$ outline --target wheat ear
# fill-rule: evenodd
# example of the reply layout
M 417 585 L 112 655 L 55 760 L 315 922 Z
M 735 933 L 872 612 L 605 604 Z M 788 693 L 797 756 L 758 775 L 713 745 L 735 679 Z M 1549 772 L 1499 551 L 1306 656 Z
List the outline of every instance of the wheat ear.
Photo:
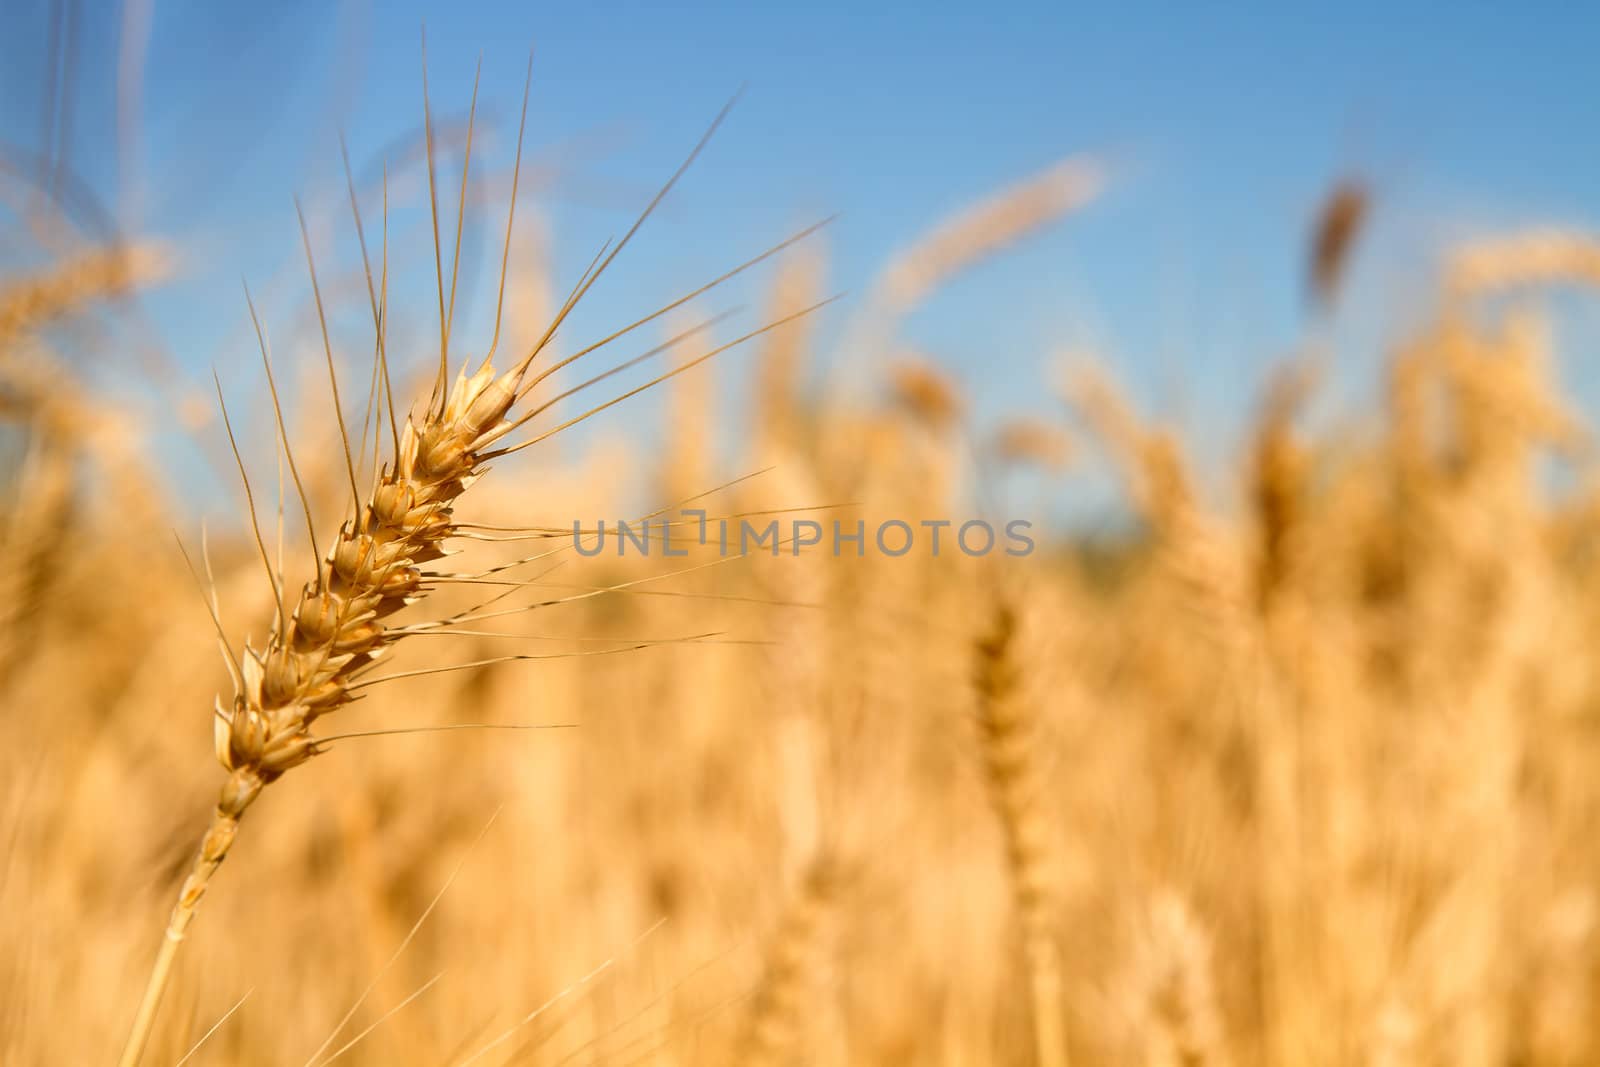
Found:
M 1568 282 L 1592 285 L 1600 284 L 1600 241 L 1584 234 L 1554 229 L 1543 229 L 1470 243 L 1454 251 L 1446 263 L 1446 289 L 1448 294 L 1462 298 L 1486 295 L 1511 287 Z
M 570 313 L 702 151 L 733 105 L 729 100 L 688 156 L 618 242 L 606 243 L 536 343 L 503 375 L 492 368 L 505 292 L 503 257 L 495 335 L 480 368 L 469 376 L 464 366 L 450 384 L 449 351 L 456 283 L 453 266 L 447 306 L 433 181 L 432 131 L 424 69 L 424 102 L 441 327 L 439 367 L 423 415 L 408 414 L 402 431 L 387 392 L 392 451 L 365 502 L 361 499 L 304 218 L 300 225 L 327 356 L 330 380 L 355 509 L 326 555 L 318 555 L 310 512 L 288 442 L 264 338 L 255 319 L 285 457 L 303 502 L 317 570 L 292 610 L 257 529 L 255 534 L 277 603 L 275 621 L 264 649 L 248 646 L 237 661 L 222 638 L 236 689 L 231 708 L 215 705 L 215 752 L 227 774 L 207 830 L 174 905 L 121 1059 L 120 1067 L 138 1067 L 179 948 L 214 874 L 232 847 L 242 816 L 264 787 L 321 751 L 310 729 L 318 718 L 352 701 L 358 691 L 385 678 L 362 678 L 408 630 L 386 628 L 384 620 L 453 576 L 424 573 L 421 566 L 446 556 L 444 541 L 453 534 L 452 505 L 492 460 L 524 448 L 814 308 L 763 326 L 516 446 L 502 442 L 544 408 L 538 407 L 507 422 L 511 408 L 545 378 L 588 352 L 683 303 L 686 297 L 529 378 L 529 369 Z M 387 298 L 372 300 L 382 384 L 389 385 L 385 349 Z M 522 145 L 520 128 L 506 241 L 509 250 Z M 797 236 L 724 275 L 718 283 L 798 240 Z M 524 123 L 532 58 L 522 106 Z
M 164 250 L 156 246 L 136 245 L 92 250 L 53 270 L 0 287 L 0 350 L 28 331 L 68 314 L 92 301 L 126 294 L 140 287 L 160 280 L 170 273 L 170 258 Z
M 1016 646 L 1016 618 L 1010 605 L 1002 600 L 996 602 L 988 631 L 977 642 L 976 686 L 981 747 L 991 792 L 1004 833 L 1031 992 L 1035 1042 L 1038 1067 L 1067 1067 L 1067 1056 L 1062 1012 L 1063 976 L 1054 930 L 1053 852 L 1048 819 L 1040 804 L 1040 780 L 1034 750 L 1036 726 L 1034 710 L 1020 691 L 1021 671 Z
M 401 430 L 388 399 L 393 451 L 366 500 L 361 500 L 344 416 L 338 416 L 356 517 L 345 522 L 292 611 L 258 531 L 255 537 L 274 592 L 276 619 L 265 647 L 235 660 L 223 639 L 236 689 L 230 709 L 217 702 L 214 723 L 216 755 L 228 774 L 197 855 L 178 895 L 121 1060 L 120 1067 L 138 1067 L 178 949 L 212 878 L 231 848 L 242 816 L 264 787 L 322 750 L 310 729 L 318 718 L 354 700 L 357 691 L 381 681 L 429 672 L 409 671 L 373 679 L 362 679 L 393 645 L 414 629 L 386 627 L 383 620 L 425 596 L 433 586 L 459 576 L 425 573 L 420 566 L 446 556 L 444 542 L 456 533 L 451 506 L 493 460 L 528 447 L 739 345 L 818 309 L 820 303 L 756 328 L 520 444 L 504 444 L 505 439 L 549 406 L 549 402 L 510 418 L 513 407 L 546 377 L 611 340 L 683 304 L 687 296 L 530 377 L 529 369 L 570 313 L 703 149 L 732 106 L 732 100 L 620 241 L 601 249 L 539 340 L 507 373 L 497 374 L 492 364 L 499 329 L 481 366 L 469 376 L 464 366 L 451 386 L 448 375 L 449 311 L 445 305 L 442 267 L 437 260 L 442 321 L 440 366 L 422 417 L 408 414 Z M 280 438 L 297 489 L 301 481 L 288 442 L 263 336 L 261 340 Z M 390 382 L 384 350 L 386 296 L 373 302 L 382 384 Z M 815 225 L 709 283 L 715 286 L 816 229 Z M 336 412 L 341 411 L 331 349 L 326 352 Z M 316 542 L 303 489 L 301 494 L 314 554 Z M 320 320 L 323 306 L 313 268 L 311 277 Z M 311 250 L 301 219 L 309 266 Z
M 834 923 L 841 872 L 837 860 L 825 854 L 812 860 L 787 907 L 769 944 L 764 973 L 755 994 L 738 1060 L 754 1067 L 785 1062 L 802 1038 L 808 999 L 814 996 L 828 964 L 830 926 Z
M 444 556 L 443 542 L 452 532 L 451 505 L 479 474 L 482 440 L 499 429 L 518 392 L 528 361 L 499 376 L 488 363 L 469 378 L 463 370 L 443 404 L 433 405 L 419 423 L 407 417 L 393 464 L 384 469 L 357 519 L 346 522 L 293 610 L 283 608 L 263 650 L 246 647 L 231 708 L 216 704 L 215 752 L 227 775 L 206 833 L 170 915 L 164 940 L 121 1063 L 138 1063 L 174 959 L 210 882 L 234 842 L 241 817 L 265 787 L 318 752 L 311 728 L 316 719 L 352 701 L 361 678 L 404 633 L 386 628 L 382 620 L 426 594 L 429 582 L 420 566 Z

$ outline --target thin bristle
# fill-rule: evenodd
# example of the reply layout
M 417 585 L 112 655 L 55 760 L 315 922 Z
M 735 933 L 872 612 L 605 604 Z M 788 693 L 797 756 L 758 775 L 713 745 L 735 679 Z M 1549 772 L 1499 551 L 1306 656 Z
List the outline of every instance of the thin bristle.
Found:
M 476 119 L 476 113 L 479 85 L 481 79 L 482 61 L 480 57 L 475 73 L 465 141 L 458 205 L 456 229 L 454 238 L 450 288 L 446 316 L 445 333 L 446 345 L 452 333 L 460 269 L 460 257 L 465 217 L 469 174 Z
M 358 512 L 361 506 L 361 494 L 355 471 L 355 461 L 344 416 L 343 406 L 320 287 L 318 280 L 308 231 L 303 212 L 297 199 L 295 206 L 318 318 L 331 392 L 331 398 L 354 506 Z

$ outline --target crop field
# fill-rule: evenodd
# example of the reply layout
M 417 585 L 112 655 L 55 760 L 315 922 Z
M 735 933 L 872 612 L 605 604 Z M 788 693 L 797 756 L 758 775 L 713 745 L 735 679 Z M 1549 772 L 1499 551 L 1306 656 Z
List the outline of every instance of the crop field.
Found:
M 1384 185 L 1336 173 L 1296 240 L 1306 296 L 1299 342 L 1246 383 L 1224 449 L 1145 401 L 1114 355 L 1043 351 L 1025 372 L 1050 411 L 977 416 L 969 380 L 903 341 L 901 325 L 962 277 L 1094 216 L 1128 174 L 1110 155 L 1073 154 L 979 195 L 885 258 L 865 291 L 834 293 L 829 250 L 851 217 L 717 244 L 759 300 L 735 323 L 714 314 L 723 277 L 684 275 L 675 302 L 646 304 L 590 337 L 567 320 L 596 291 L 628 294 L 630 259 L 650 244 L 657 203 L 646 190 L 591 262 L 542 260 L 518 236 L 552 206 L 518 197 L 517 99 L 496 100 L 503 136 L 478 158 L 467 125 L 422 110 L 417 153 L 333 198 L 340 213 L 307 217 L 293 300 L 258 301 L 226 277 L 204 290 L 244 318 L 240 359 L 222 366 L 146 351 L 140 308 L 199 261 L 185 241 L 100 234 L 51 183 L 23 166 L 0 171 L 0 1064 L 495 1065 L 731 1064 L 1573 1067 L 1600 1061 L 1600 472 L 1592 420 L 1564 384 L 1558 289 L 1580 300 L 1600 281 L 1600 241 L 1570 228 L 1518 229 L 1445 247 L 1396 331 L 1361 357 L 1384 368 L 1369 395 L 1350 402 L 1336 330 Z M 663 209 L 701 173 L 692 140 L 658 165 Z M 474 214 L 493 271 L 462 270 L 460 218 Z M 1069 506 L 1082 485 L 1110 501 L 1089 521 Z

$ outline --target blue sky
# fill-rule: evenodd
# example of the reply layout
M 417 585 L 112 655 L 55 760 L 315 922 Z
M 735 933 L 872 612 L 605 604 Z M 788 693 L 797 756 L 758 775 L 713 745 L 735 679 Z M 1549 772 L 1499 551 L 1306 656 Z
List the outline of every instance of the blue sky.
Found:
M 988 191 L 1075 151 L 1114 158 L 1118 177 L 1101 203 L 952 285 L 905 325 L 905 336 L 972 386 L 982 418 L 1013 410 L 1050 411 L 1045 364 L 1064 348 L 1094 347 L 1154 406 L 1222 439 L 1252 399 L 1250 383 L 1299 336 L 1302 253 L 1309 217 L 1334 176 L 1357 169 L 1375 184 L 1378 211 L 1359 253 L 1337 335 L 1348 348 L 1346 388 L 1359 395 L 1376 364 L 1378 343 L 1415 321 L 1438 248 L 1465 235 L 1534 222 L 1594 227 L 1600 207 L 1600 95 L 1592 71 L 1600 20 L 1573 7 L 1329 5 L 1314 11 L 1196 5 L 940 5 L 312 4 L 221 6 L 153 0 L 136 153 L 118 145 L 115 97 L 123 8 L 84 2 L 68 161 L 110 210 L 184 249 L 186 276 L 149 303 L 156 330 L 184 372 L 200 377 L 212 363 L 239 389 L 251 388 L 239 275 L 249 276 L 283 335 L 306 296 L 291 199 L 297 192 L 329 227 L 318 236 L 331 273 L 357 262 L 341 196 L 337 131 L 346 130 L 358 171 L 366 173 L 420 123 L 419 29 L 426 21 L 435 111 L 444 119 L 463 117 L 480 54 L 483 170 L 495 184 L 469 252 L 492 258 L 528 48 L 537 50 L 528 134 L 533 159 L 566 163 L 556 187 L 534 192 L 565 285 L 601 240 L 619 231 L 737 86 L 749 88 L 723 132 L 594 298 L 573 341 L 645 309 L 824 214 L 842 213 L 828 238 L 831 285 L 860 294 L 889 255 L 936 221 Z M 26 0 L 0 7 L 0 138 L 16 149 L 39 150 L 50 5 Z M 487 330 L 492 277 L 472 272 L 472 330 Z M 1579 301 L 1564 314 L 1565 337 L 1596 336 L 1594 310 Z M 761 298 L 759 278 L 704 308 Z M 427 290 L 417 274 L 415 324 L 425 338 Z M 1594 388 L 1577 361 L 1566 369 L 1584 396 Z M 405 249 L 413 267 L 432 266 L 423 244 Z M 137 176 L 136 200 L 118 175 Z

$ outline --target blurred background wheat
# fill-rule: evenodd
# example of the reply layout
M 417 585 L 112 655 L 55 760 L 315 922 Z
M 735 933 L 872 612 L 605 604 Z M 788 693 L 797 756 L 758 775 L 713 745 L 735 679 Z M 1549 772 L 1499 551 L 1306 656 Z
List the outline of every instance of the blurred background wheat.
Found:
M 550 526 L 555 569 L 516 603 L 602 591 L 406 649 L 404 670 L 524 654 L 571 654 L 405 679 L 340 712 L 340 732 L 436 726 L 574 724 L 555 731 L 460 730 L 344 741 L 262 800 L 184 949 L 146 1062 L 445 1064 L 1175 1064 L 1578 1065 L 1600 1060 L 1600 670 L 1600 485 L 1591 422 L 1559 375 L 1558 292 L 1595 284 L 1600 243 L 1574 230 L 1539 228 L 1447 246 L 1372 359 L 1384 369 L 1367 397 L 1347 402 L 1339 322 L 1383 188 L 1335 174 L 1293 238 L 1305 298 L 1293 345 L 1248 382 L 1224 437 L 1151 412 L 1121 367 L 1064 341 L 1024 370 L 1040 407 L 982 412 L 972 385 L 912 340 L 908 317 L 1026 238 L 1091 215 L 1120 179 L 1115 160 L 1072 156 L 1004 182 L 885 254 L 849 302 L 754 338 L 731 379 L 720 356 L 651 390 L 641 433 L 576 433 L 500 462 L 459 509 L 480 531 Z M 196 240 L 150 240 L 98 221 L 57 152 L 6 158 L 0 366 L 0 1063 L 105 1063 L 122 1043 L 165 914 L 217 792 L 209 709 L 230 686 L 203 595 L 172 536 L 206 553 L 226 635 L 263 637 L 273 611 L 214 406 L 198 387 L 208 358 L 163 341 L 164 284 L 244 306 L 235 284 L 212 278 Z M 866 524 L 868 549 L 690 556 L 573 554 L 569 530 L 691 500 L 711 513 Z M 311 508 L 330 527 L 349 494 L 306 287 L 282 282 L 280 359 Z M 356 420 L 373 345 L 352 221 L 330 210 L 313 224 Z M 581 268 L 542 247 L 551 204 L 534 197 L 512 248 L 507 330 L 521 348 L 537 337 Z M 279 533 L 272 414 L 244 357 L 221 365 L 268 531 L 290 560 L 309 558 L 293 501 Z M 870 544 L 883 521 L 1031 519 L 1035 551 L 976 557 L 920 537 L 899 557 Z M 834 227 L 777 255 L 755 285 L 755 325 L 779 320 L 828 295 Z M 388 342 L 410 350 L 396 394 L 426 396 L 430 306 L 423 300 Z M 417 222 L 422 156 L 395 153 L 396 216 Z M 486 538 L 469 542 L 461 570 L 480 570 L 542 548 Z M 432 244 L 396 225 L 395 269 L 432 279 Z M 45 6 L 62 86 L 77 4 Z M 721 325 L 665 347 L 658 373 L 737 333 Z M 137 50 L 143 6 L 132 2 L 102 33 Z M 492 168 L 474 203 L 500 209 L 508 174 Z M 686 309 L 636 347 L 653 346 L 701 321 Z M 1070 502 L 1109 482 L 1117 493 L 1090 516 Z M 374 236 L 378 187 L 353 180 Z M 1016 310 L 964 305 L 951 314 L 982 323 Z M 447 124 L 440 174 L 461 163 Z M 718 272 L 676 278 L 686 293 Z

